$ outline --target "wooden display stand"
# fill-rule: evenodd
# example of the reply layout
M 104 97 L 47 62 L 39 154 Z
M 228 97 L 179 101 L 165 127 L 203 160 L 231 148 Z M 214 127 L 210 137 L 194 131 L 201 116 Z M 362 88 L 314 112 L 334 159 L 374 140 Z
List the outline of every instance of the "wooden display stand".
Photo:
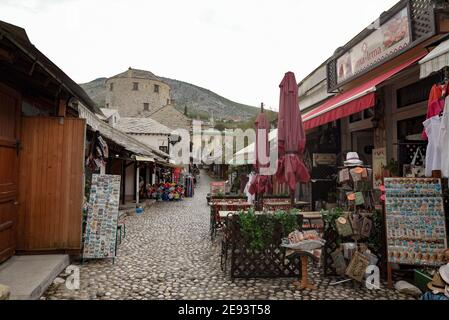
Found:
M 308 275 L 308 259 L 311 258 L 312 260 L 316 260 L 316 257 L 315 257 L 309 253 L 301 251 L 297 253 L 299 253 L 301 261 L 301 274 L 302 278 L 298 281 L 293 283 L 293 285 L 299 287 L 300 290 L 317 290 L 317 288 L 314 284 L 309 282 Z

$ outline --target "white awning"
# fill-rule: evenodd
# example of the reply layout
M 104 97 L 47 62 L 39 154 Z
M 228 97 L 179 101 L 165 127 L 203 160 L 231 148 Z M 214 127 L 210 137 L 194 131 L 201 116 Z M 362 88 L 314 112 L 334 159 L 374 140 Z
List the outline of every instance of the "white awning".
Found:
M 141 162 L 155 162 L 155 159 L 153 158 L 141 156 L 136 156 L 135 159 L 136 157 L 136 161 Z
M 449 66 L 449 39 L 443 42 L 433 50 L 425 57 L 420 61 L 420 78 L 426 78 L 431 74 L 440 70 L 445 67 Z

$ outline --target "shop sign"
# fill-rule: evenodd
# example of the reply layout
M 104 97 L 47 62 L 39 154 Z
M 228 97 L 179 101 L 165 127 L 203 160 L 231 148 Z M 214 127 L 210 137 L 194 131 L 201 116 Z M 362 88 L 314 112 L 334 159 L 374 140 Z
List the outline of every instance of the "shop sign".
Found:
M 410 26 L 410 20 L 408 7 L 406 7 L 378 28 L 363 40 L 353 47 L 337 60 L 337 85 L 364 72 L 376 65 L 388 59 L 399 52 L 400 52 L 410 45 L 412 40 Z
M 337 155 L 335 154 L 313 154 L 313 166 L 315 167 L 327 165 L 330 166 L 335 166 L 337 163 Z
M 227 182 L 212 182 L 214 183 L 210 183 L 210 190 L 211 196 L 225 195 L 226 183 Z
M 373 149 L 373 165 L 374 185 L 374 189 L 379 190 L 383 183 L 383 169 L 387 164 L 387 159 L 386 148 L 381 148 L 377 149 Z

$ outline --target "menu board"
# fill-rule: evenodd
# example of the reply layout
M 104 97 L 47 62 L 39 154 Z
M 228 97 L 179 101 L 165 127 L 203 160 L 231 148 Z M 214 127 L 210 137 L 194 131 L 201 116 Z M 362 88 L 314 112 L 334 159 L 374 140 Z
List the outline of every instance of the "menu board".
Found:
M 225 195 L 226 191 L 226 182 L 212 182 L 211 184 L 210 182 L 210 186 L 211 192 L 210 190 L 211 196 Z
M 447 240 L 444 207 L 442 195 L 441 179 L 426 179 L 386 178 L 385 183 L 385 189 L 386 197 L 385 201 L 387 234 L 388 262 L 393 263 L 424 266 L 438 266 L 445 264 L 444 252 L 447 248 Z
M 106 175 L 99 175 L 95 174 L 92 178 L 91 193 L 89 203 L 83 255 L 83 259 L 96 259 L 115 258 L 116 254 L 116 238 L 119 208 L 120 192 L 120 176 Z

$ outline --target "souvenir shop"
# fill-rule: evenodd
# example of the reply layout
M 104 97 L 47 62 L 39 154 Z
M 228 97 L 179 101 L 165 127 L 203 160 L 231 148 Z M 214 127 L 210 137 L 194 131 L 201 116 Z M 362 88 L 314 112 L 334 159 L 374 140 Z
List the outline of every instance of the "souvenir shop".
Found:
M 347 276 L 350 269 L 365 270 L 364 266 L 377 265 L 385 272 L 391 287 L 398 274 L 411 274 L 414 282 L 424 291 L 429 290 L 427 285 L 437 274 L 438 268 L 449 261 L 447 230 L 447 183 L 449 159 L 444 150 L 448 150 L 445 127 L 447 119 L 445 109 L 448 86 L 449 46 L 447 42 L 449 31 L 447 23 L 448 8 L 432 8 L 430 3 L 427 11 L 419 11 L 420 1 L 402 1 L 381 16 L 381 28 L 365 30 L 343 47 L 339 48 L 327 62 L 327 93 L 332 93 L 320 104 L 302 114 L 309 142 L 308 148 L 312 166 L 312 189 L 321 178 L 313 171 L 319 169 L 321 161 L 335 172 L 325 172 L 328 186 L 320 186 L 336 204 L 335 208 L 327 203 L 320 193 L 312 192 L 312 201 L 315 210 L 324 209 L 325 237 L 324 260 L 325 273 Z M 319 139 L 327 137 L 322 133 L 331 128 L 337 129 L 339 150 L 319 150 Z M 363 56 L 361 49 L 376 48 L 380 45 L 385 51 L 380 59 L 372 59 L 374 55 Z M 425 29 L 419 29 L 417 21 L 424 17 L 431 17 Z M 384 39 L 383 45 L 378 43 L 380 37 Z
M 159 201 L 170 201 L 181 200 L 184 198 L 190 198 L 194 196 L 194 190 L 195 186 L 193 174 L 186 170 L 185 166 L 180 166 L 169 163 L 166 163 L 157 161 L 149 164 L 148 169 L 140 172 L 141 176 L 140 193 L 142 199 L 153 199 Z

